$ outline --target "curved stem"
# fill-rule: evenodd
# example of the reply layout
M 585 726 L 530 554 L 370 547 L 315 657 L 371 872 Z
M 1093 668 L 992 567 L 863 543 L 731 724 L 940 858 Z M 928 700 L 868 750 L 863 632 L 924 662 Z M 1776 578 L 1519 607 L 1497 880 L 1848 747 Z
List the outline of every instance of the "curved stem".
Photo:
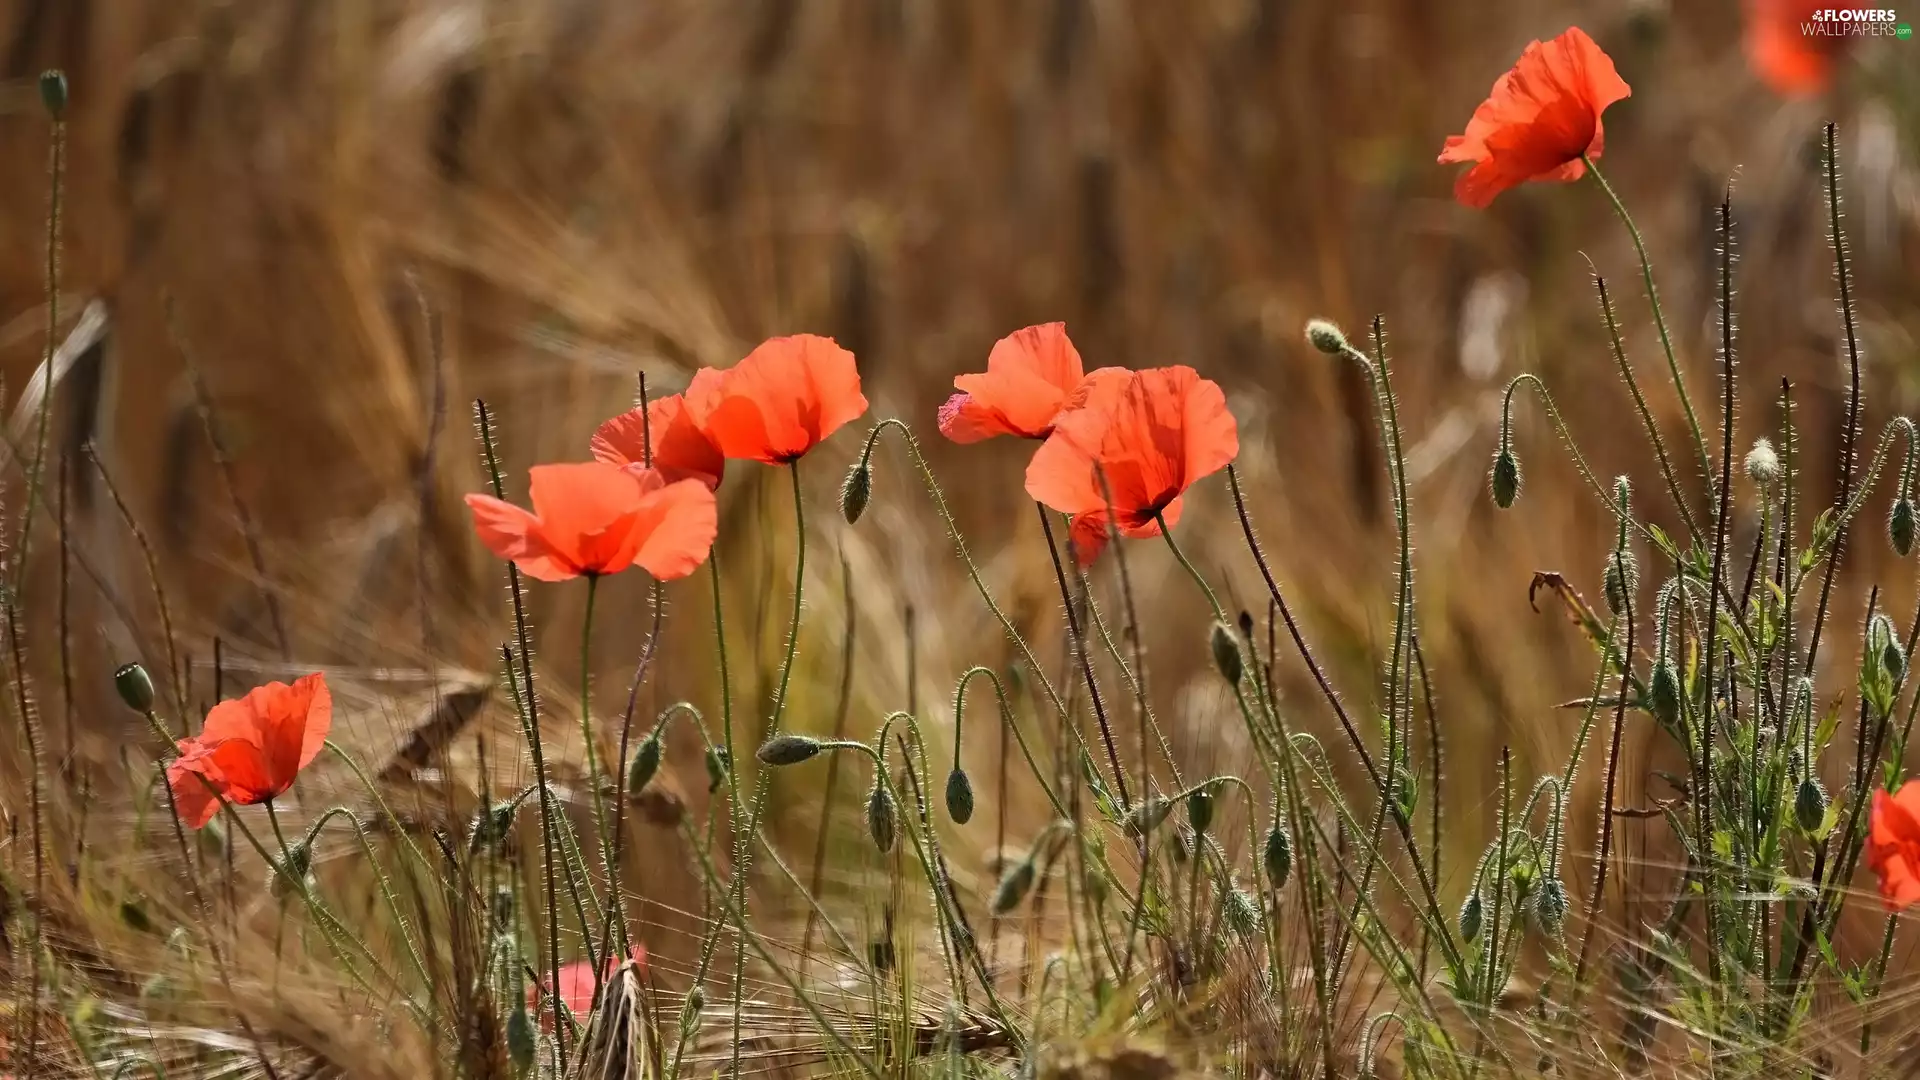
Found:
M 1704 434 L 1685 384 L 1653 279 L 1650 261 L 1641 235 L 1629 212 L 1590 156 L 1583 154 L 1581 159 L 1629 232 L 1639 260 L 1644 283 L 1667 364 L 1694 443 L 1703 477 L 1712 477 L 1713 471 Z

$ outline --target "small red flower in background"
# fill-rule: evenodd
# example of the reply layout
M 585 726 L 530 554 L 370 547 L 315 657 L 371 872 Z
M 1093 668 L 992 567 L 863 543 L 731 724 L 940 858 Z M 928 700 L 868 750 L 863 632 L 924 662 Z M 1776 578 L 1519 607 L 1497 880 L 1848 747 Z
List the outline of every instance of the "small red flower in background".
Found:
M 1065 331 L 1065 323 L 1056 322 L 1027 327 L 997 341 L 989 355 L 986 372 L 957 376 L 954 382 L 957 392 L 939 410 L 940 431 L 956 443 L 971 443 L 1002 435 L 1041 440 L 1051 434 L 1055 418 L 1086 379 L 1081 358 Z
M 1182 495 L 1194 482 L 1228 465 L 1238 453 L 1237 427 L 1219 386 L 1184 365 L 1136 372 L 1105 368 L 1090 377 L 1056 421 L 1054 433 L 1035 454 L 1026 473 L 1026 490 L 1032 499 L 1073 517 L 1072 536 L 1080 564 L 1091 563 L 1108 539 L 1109 491 L 1114 522 L 1122 535 L 1138 538 L 1159 534 L 1156 514 L 1171 526 L 1179 517 Z
M 660 581 L 685 577 L 706 560 L 718 528 L 714 493 L 698 480 L 666 481 L 656 470 L 633 471 L 604 461 L 534 466 L 530 471 L 531 512 L 488 495 L 470 494 L 465 498 L 473 513 L 477 533 L 485 546 L 535 579 L 558 582 L 580 576 L 615 574 L 637 563 Z
M 1878 789 L 1873 795 L 1867 851 L 1868 864 L 1879 877 L 1882 898 L 1889 910 L 1901 910 L 1920 901 L 1920 782 L 1907 782 L 1893 795 Z
M 1832 81 L 1833 71 L 1849 38 L 1841 35 L 1808 35 L 1804 29 L 1811 21 L 1811 15 L 1823 5 L 1817 0 L 1746 0 L 1744 42 L 1750 68 L 1777 94 L 1790 97 L 1811 96 L 1824 91 Z
M 586 959 L 560 966 L 558 974 L 559 997 L 567 1010 L 577 1018 L 585 1018 L 593 1007 L 595 981 L 592 963 Z M 536 985 L 527 989 L 527 1008 L 537 1015 L 541 1013 L 542 986 Z M 629 957 L 643 972 L 647 965 L 647 951 L 643 945 L 636 944 L 630 950 Z M 613 957 L 609 957 L 603 967 L 603 982 L 614 973 Z
M 1574 26 L 1549 42 L 1530 42 L 1515 66 L 1497 80 L 1488 97 L 1476 110 L 1462 135 L 1449 136 L 1438 159 L 1441 164 L 1473 163 L 1455 184 L 1457 201 L 1474 208 L 1486 207 L 1500 192 L 1532 180 L 1573 181 L 1585 174 L 1582 154 L 1596 159 L 1602 154 L 1604 139 L 1601 115 L 1608 106 L 1631 95 L 1607 54 L 1582 30 Z
M 792 463 L 868 408 L 853 355 L 829 338 L 805 334 L 768 339 L 730 369 L 703 369 L 696 374 L 684 396 L 687 413 L 725 458 L 755 460 L 770 464 Z
M 218 811 L 221 798 L 238 805 L 260 804 L 285 792 L 323 747 L 331 726 L 332 702 L 323 674 L 315 673 L 296 680 L 292 685 L 273 681 L 255 689 L 239 699 L 220 702 L 210 711 L 199 735 L 178 741 L 180 756 L 168 765 L 167 778 L 180 818 L 195 829 L 203 827 Z
M 711 489 L 718 487 L 724 475 L 725 458 L 690 415 L 682 395 L 672 395 L 649 402 L 644 412 L 637 407 L 602 423 L 591 440 L 592 454 L 597 460 L 633 469 L 654 468 L 669 482 L 696 478 Z

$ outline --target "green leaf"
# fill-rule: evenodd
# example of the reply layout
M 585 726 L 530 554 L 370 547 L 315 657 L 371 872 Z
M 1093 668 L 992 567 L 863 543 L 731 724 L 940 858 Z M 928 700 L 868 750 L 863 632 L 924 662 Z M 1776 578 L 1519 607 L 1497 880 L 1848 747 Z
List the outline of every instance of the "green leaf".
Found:
M 1646 527 L 1649 535 L 1655 545 L 1663 552 L 1668 562 L 1680 562 L 1680 556 L 1678 547 L 1659 525 L 1648 523 Z

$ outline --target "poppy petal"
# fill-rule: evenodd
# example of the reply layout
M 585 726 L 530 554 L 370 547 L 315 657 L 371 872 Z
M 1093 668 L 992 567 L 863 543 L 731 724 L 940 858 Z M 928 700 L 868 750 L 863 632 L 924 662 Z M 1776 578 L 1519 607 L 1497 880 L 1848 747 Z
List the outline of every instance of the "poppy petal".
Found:
M 940 408 L 938 414 L 938 427 L 942 434 L 954 443 L 969 444 L 1002 435 L 1021 435 L 997 411 L 967 392 L 952 394 Z
M 640 539 L 632 559 L 660 581 L 684 578 L 706 561 L 717 532 L 717 505 L 714 493 L 697 480 L 682 480 L 665 486 L 647 495 L 637 516 L 634 532 Z
M 689 414 L 683 395 L 671 395 L 650 401 L 645 411 L 635 408 L 602 423 L 590 442 L 596 459 L 625 467 L 656 468 L 672 480 L 692 478 L 704 481 L 709 487 L 717 487 L 723 478 L 725 458 Z
M 536 579 L 551 582 L 565 581 L 578 576 L 582 570 L 553 549 L 547 542 L 538 518 L 522 508 L 487 495 L 469 494 L 464 499 L 473 513 L 476 532 L 483 544 L 498 557 L 514 562 L 523 572 Z

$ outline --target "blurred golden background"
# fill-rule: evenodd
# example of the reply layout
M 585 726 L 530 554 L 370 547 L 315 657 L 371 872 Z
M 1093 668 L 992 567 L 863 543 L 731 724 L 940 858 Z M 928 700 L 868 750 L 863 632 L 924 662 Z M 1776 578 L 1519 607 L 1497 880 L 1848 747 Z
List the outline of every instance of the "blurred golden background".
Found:
M 1580 23 L 1614 56 L 1634 95 L 1608 112 L 1605 168 L 1645 231 L 1696 401 L 1714 387 L 1712 210 L 1730 184 L 1736 212 L 1743 447 L 1776 424 L 1779 378 L 1793 378 L 1809 475 L 1831 477 L 1846 387 L 1819 175 L 1820 125 L 1838 121 L 1869 387 L 1868 432 L 1920 402 L 1920 43 L 1882 39 L 1855 48 L 1829 94 L 1782 101 L 1747 71 L 1736 2 L 1153 0 L 334 0 L 12 0 L 2 5 L 0 362 L 16 444 L 32 418 L 15 405 L 43 350 L 47 122 L 32 84 L 41 68 L 63 67 L 73 85 L 58 334 L 96 311 L 103 331 L 57 387 L 73 534 L 74 761 L 103 764 L 144 731 L 113 700 L 104 673 L 130 657 L 168 669 L 141 555 L 79 447 L 91 438 L 157 556 L 197 707 L 212 701 L 215 638 L 228 689 L 287 665 L 356 673 L 342 699 L 341 736 L 385 755 L 413 730 L 435 684 L 489 682 L 510 632 L 499 565 L 474 543 L 459 496 L 484 485 L 469 407 L 484 396 L 497 418 L 513 497 L 533 461 L 585 458 L 593 425 L 629 406 L 639 371 L 659 394 L 775 333 L 827 332 L 858 354 L 873 410 L 914 424 L 994 590 L 1051 663 L 1062 640 L 1059 597 L 1021 480 L 1023 446 L 943 446 L 931 423 L 955 373 L 979 369 L 993 340 L 1027 323 L 1064 319 L 1090 366 L 1189 363 L 1227 388 L 1261 536 L 1309 638 L 1350 704 L 1371 702 L 1391 635 L 1392 520 L 1366 383 L 1304 345 L 1304 320 L 1328 315 L 1356 334 L 1384 314 L 1408 434 L 1422 640 L 1446 746 L 1450 868 L 1488 835 L 1499 745 L 1512 743 L 1524 775 L 1559 766 L 1592 676 L 1593 652 L 1555 608 L 1527 603 L 1534 570 L 1559 570 L 1592 597 L 1613 530 L 1530 399 L 1516 424 L 1528 485 L 1515 512 L 1496 513 L 1483 492 L 1502 388 L 1523 369 L 1546 379 L 1597 474 L 1629 473 L 1649 514 L 1673 524 L 1607 346 L 1589 274 L 1607 277 L 1637 370 L 1672 446 L 1684 438 L 1625 234 L 1595 186 L 1529 185 L 1479 213 L 1457 205 L 1436 154 L 1526 42 Z M 804 463 L 814 498 L 798 725 L 833 726 L 849 596 L 856 628 L 849 711 L 856 731 L 908 704 L 944 724 L 958 673 L 1011 659 L 896 445 L 883 447 L 871 518 L 850 530 L 829 509 L 859 435 L 849 431 Z M 1247 748 L 1209 680 L 1203 607 L 1160 545 L 1130 544 L 1152 698 L 1192 771 L 1231 770 Z M 767 471 L 745 466 L 723 488 L 722 544 L 742 715 L 763 717 L 791 579 L 791 508 Z M 715 713 L 706 584 L 672 585 L 661 662 L 640 700 L 642 721 L 681 696 Z M 1265 599 L 1219 482 L 1193 497 L 1181 532 L 1230 601 L 1264 618 Z M 631 574 L 606 588 L 595 646 L 598 711 L 616 718 L 651 616 Z M 556 739 L 567 739 L 581 593 L 539 586 L 529 592 Z M 1898 621 L 1912 618 L 1913 571 L 1868 541 L 1850 554 L 1834 624 L 1850 636 L 1871 575 Z M 983 850 L 1042 821 L 1038 792 L 1015 783 L 955 874 L 991 886 Z M 985 808 L 999 807 L 993 725 L 975 720 L 967 752 Z M 674 907 L 692 886 L 680 861 L 640 854 L 641 886 Z M 1302 725 L 1332 727 L 1303 667 L 1280 650 Z M 699 751 L 690 738 L 671 751 L 680 794 L 703 806 Z M 1642 803 L 1655 750 L 1639 726 L 1624 802 Z M 497 703 L 470 729 L 512 735 L 512 716 Z M 1850 649 L 1832 647 L 1835 692 L 1849 684 Z M 815 831 L 804 817 L 786 819 L 796 851 Z M 27 588 L 53 589 L 49 555 Z

